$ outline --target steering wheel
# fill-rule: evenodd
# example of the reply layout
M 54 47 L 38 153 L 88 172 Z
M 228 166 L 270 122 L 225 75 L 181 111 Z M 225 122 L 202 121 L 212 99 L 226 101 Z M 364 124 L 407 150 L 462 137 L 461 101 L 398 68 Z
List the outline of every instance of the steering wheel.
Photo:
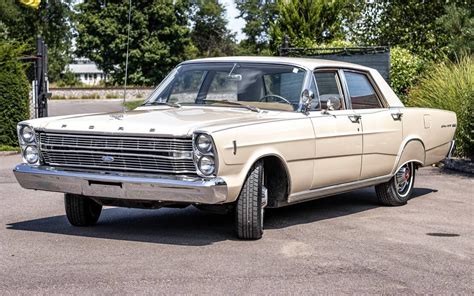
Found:
M 283 97 L 278 95 L 270 94 L 271 95 L 266 95 L 259 99 L 260 102 L 277 102 L 279 101 L 288 104 L 293 105 L 292 103 Z M 269 100 L 269 98 L 274 98 L 271 100 Z

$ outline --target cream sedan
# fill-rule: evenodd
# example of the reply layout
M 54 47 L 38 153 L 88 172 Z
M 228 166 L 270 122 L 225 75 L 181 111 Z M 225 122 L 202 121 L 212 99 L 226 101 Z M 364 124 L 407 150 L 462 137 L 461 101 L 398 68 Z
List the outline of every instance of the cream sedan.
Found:
M 103 206 L 115 206 L 149 208 L 195 206 L 203 210 L 234 213 L 236 234 L 243 239 L 258 239 L 263 235 L 265 209 L 280 207 L 374 185 L 380 203 L 394 207 L 407 203 L 413 190 L 416 169 L 442 160 L 451 152 L 456 125 L 456 115 L 452 112 L 433 109 L 406 108 L 377 71 L 358 65 L 324 60 L 269 57 L 228 57 L 187 61 L 177 66 L 163 81 L 141 107 L 124 113 L 78 115 L 37 119 L 19 123 L 18 132 L 24 162 L 13 169 L 17 179 L 24 188 L 65 193 L 65 209 L 70 223 L 75 226 L 89 226 L 97 223 Z

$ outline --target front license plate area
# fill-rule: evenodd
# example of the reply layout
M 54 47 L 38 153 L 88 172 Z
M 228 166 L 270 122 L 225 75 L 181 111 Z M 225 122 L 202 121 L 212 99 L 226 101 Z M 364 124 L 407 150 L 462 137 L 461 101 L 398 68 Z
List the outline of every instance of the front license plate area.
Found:
M 84 180 L 82 187 L 83 195 L 89 196 L 106 197 L 122 197 L 123 193 L 123 184 L 120 182 L 110 182 L 100 181 L 88 180 Z

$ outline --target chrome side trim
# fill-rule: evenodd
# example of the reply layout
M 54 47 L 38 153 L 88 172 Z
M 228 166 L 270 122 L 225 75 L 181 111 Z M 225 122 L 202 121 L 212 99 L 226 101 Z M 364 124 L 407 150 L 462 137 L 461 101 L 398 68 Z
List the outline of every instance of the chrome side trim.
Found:
M 216 204 L 225 202 L 227 198 L 227 186 L 224 180 L 220 178 L 203 178 L 179 176 L 152 176 L 128 175 L 121 173 L 104 173 L 63 170 L 48 166 L 30 166 L 26 164 L 19 164 L 13 169 L 16 179 L 23 188 L 30 189 L 77 194 L 95 197 L 104 197 L 128 200 L 144 200 L 181 202 L 211 204 Z
M 357 189 L 371 186 L 375 185 L 389 181 L 392 177 L 392 175 L 383 176 L 369 179 L 368 179 L 342 184 L 329 186 L 321 188 L 309 190 L 293 194 L 288 197 L 288 204 L 298 203 L 314 199 L 322 198 L 328 196 L 342 193 L 350 191 Z

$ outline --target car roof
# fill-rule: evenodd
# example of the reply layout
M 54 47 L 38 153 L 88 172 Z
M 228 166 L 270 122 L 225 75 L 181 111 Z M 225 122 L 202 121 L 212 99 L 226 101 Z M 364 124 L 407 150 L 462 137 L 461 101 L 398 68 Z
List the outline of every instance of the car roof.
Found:
M 265 63 L 284 64 L 288 64 L 302 67 L 312 69 L 325 67 L 346 68 L 367 71 L 374 70 L 371 68 L 356 64 L 330 60 L 321 59 L 305 58 L 282 57 L 262 56 L 230 56 L 228 57 L 224 57 L 204 58 L 191 60 L 183 62 L 182 64 L 200 63 L 207 62 L 228 62 L 232 63 L 237 62 Z

